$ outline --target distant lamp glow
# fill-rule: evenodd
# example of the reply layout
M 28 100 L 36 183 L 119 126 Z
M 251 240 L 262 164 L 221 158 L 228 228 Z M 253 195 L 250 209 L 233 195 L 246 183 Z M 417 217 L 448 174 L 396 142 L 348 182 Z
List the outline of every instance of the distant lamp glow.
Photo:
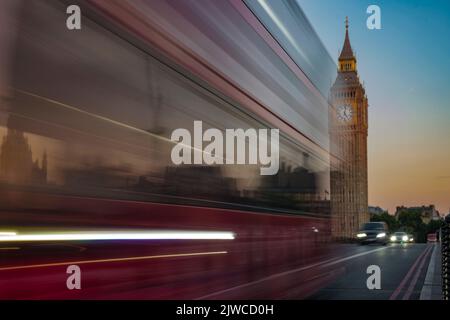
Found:
M 379 235 L 378 233 L 376 237 L 378 238 L 382 238 L 386 237 L 386 233 L 379 233 Z
M 367 234 L 365 233 L 358 233 L 357 236 L 357 238 L 362 238 L 367 237 Z

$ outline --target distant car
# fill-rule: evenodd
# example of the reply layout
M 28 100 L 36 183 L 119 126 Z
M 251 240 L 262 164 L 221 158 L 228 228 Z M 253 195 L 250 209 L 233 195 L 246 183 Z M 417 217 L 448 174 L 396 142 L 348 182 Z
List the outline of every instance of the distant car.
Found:
M 361 244 L 378 243 L 384 245 L 388 244 L 388 228 L 386 223 L 382 222 L 368 222 L 370 223 L 365 223 L 357 234 L 356 237 L 359 243 Z
M 405 243 L 409 242 L 409 236 L 404 232 L 396 232 L 390 237 L 390 241 L 393 243 Z
M 409 234 L 408 235 L 408 242 L 412 243 L 413 241 L 414 243 L 414 239 L 413 235 Z
M 431 243 L 432 242 L 437 242 L 437 238 L 436 233 L 431 233 L 427 235 L 427 242 Z

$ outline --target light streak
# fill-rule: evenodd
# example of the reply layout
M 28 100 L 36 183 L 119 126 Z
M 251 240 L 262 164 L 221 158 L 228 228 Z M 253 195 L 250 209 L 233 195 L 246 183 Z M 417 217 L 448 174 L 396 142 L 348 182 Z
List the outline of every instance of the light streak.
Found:
M 18 234 L 16 232 L 12 232 L 0 231 L 0 237 L 3 236 L 14 236 Z
M 295 39 L 285 26 L 281 19 L 278 17 L 265 0 L 258 0 L 259 3 L 273 21 L 286 37 L 290 43 L 298 52 L 304 59 L 309 65 L 312 65 L 306 54 L 304 52 L 298 45 L 296 40 Z
M 71 265 L 91 264 L 100 263 L 117 262 L 134 261 L 145 260 L 167 258 L 188 257 L 203 256 L 212 255 L 227 254 L 227 251 L 218 251 L 214 252 L 200 252 L 190 253 L 168 254 L 164 255 L 144 256 L 117 258 L 104 259 L 90 260 L 72 261 L 40 264 L 17 266 L 4 267 L 0 268 L 0 271 L 27 269 L 37 268 L 62 266 Z
M 141 231 L 137 232 L 127 231 L 114 232 L 106 231 L 100 231 L 98 232 L 71 232 L 39 233 L 18 234 L 18 233 L 0 233 L 0 242 L 28 242 L 51 241 L 81 241 L 104 240 L 233 240 L 235 237 L 234 233 L 230 232 L 216 231 Z

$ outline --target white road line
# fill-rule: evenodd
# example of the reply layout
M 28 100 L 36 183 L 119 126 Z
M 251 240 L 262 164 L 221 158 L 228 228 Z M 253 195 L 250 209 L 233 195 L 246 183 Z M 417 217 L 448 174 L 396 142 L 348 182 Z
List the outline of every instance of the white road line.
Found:
M 358 253 L 360 254 L 355 254 L 351 256 L 336 260 L 321 266 L 322 267 L 326 267 L 340 263 L 346 261 L 362 256 L 375 252 L 387 249 L 386 245 L 385 247 L 383 247 L 366 252 Z
M 356 258 L 376 252 L 386 249 L 388 247 L 383 247 L 376 249 L 356 254 L 343 258 L 335 260 L 337 258 L 330 259 L 310 265 L 275 274 L 241 285 L 240 285 L 219 291 L 206 295 L 199 297 L 194 300 L 200 300 L 209 298 L 225 293 L 251 286 L 268 280 L 272 280 L 281 277 L 298 272 L 310 269 L 316 267 L 322 267 L 329 266 L 352 259 Z

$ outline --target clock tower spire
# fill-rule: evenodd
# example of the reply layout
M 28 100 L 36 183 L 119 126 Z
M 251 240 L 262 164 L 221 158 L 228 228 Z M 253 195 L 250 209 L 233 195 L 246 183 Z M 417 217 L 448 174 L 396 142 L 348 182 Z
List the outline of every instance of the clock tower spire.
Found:
M 330 103 L 332 107 L 330 118 L 330 137 L 331 145 L 330 149 L 333 160 L 331 166 L 331 209 L 333 217 L 332 231 L 335 238 L 348 239 L 354 237 L 359 227 L 364 223 L 369 221 L 368 204 L 367 157 L 368 113 L 368 102 L 365 90 L 359 79 L 356 66 L 356 58 L 350 42 L 348 17 L 345 21 L 345 35 L 343 47 L 338 58 L 338 70 L 337 77 L 330 91 Z
M 341 52 L 338 60 L 339 64 L 339 71 L 344 72 L 352 71 L 356 71 L 356 58 L 354 54 L 350 43 L 349 32 L 349 26 L 348 17 L 346 17 L 345 24 L 346 31 L 345 32 L 345 36 L 344 45 Z

